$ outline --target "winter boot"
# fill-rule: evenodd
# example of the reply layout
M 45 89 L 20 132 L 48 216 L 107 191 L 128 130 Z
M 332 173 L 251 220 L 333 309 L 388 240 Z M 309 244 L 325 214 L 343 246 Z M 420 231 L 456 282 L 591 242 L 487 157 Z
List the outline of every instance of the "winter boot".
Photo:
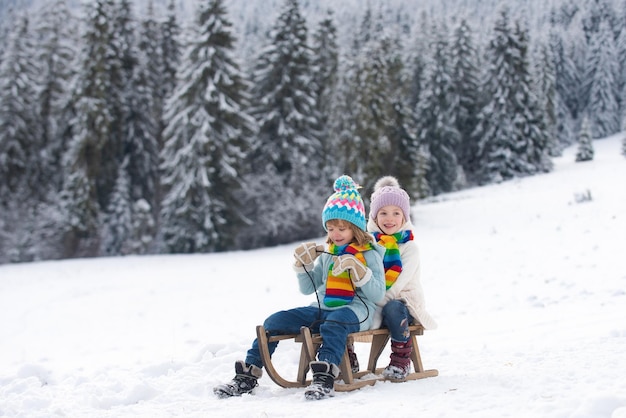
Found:
M 401 342 L 392 340 L 391 347 L 392 352 L 390 356 L 391 360 L 389 365 L 383 370 L 383 376 L 388 379 L 398 381 L 404 381 L 410 372 L 410 366 L 412 350 L 412 342 L 410 339 L 406 342 Z
M 305 398 L 309 400 L 317 400 L 334 396 L 334 381 L 339 373 L 339 369 L 336 365 L 323 361 L 312 361 L 309 365 L 313 373 L 313 382 L 305 389 Z
M 350 362 L 351 369 L 352 373 L 356 373 L 358 372 L 360 368 L 358 360 L 357 355 L 354 350 L 354 345 L 352 344 L 348 344 L 347 346 L 347 350 Z
M 254 365 L 247 364 L 243 361 L 236 361 L 235 366 L 236 376 L 229 383 L 216 386 L 213 391 L 220 398 L 225 398 L 235 396 L 240 396 L 246 393 L 250 393 L 258 384 L 257 380 L 262 376 L 262 369 Z

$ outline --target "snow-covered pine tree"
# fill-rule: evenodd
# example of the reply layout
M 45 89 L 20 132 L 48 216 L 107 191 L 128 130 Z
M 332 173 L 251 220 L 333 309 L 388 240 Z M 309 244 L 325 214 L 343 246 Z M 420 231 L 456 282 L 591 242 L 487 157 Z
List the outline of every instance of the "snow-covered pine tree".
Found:
M 125 255 L 124 248 L 125 244 L 130 238 L 131 233 L 132 211 L 130 184 L 127 167 L 129 158 L 127 157 L 119 167 L 115 187 L 111 195 L 104 219 L 102 238 L 102 253 L 109 256 L 118 255 Z
M 617 98 L 617 81 L 619 69 L 618 57 L 613 37 L 613 33 L 608 22 L 602 21 L 598 32 L 593 34 L 591 40 L 589 65 L 596 65 L 595 70 L 587 73 L 593 73 L 593 78 L 589 80 L 590 84 L 589 93 L 589 100 L 587 108 L 592 138 L 601 138 L 618 132 L 620 127 L 619 108 Z
M 159 170 L 159 133 L 163 102 L 161 95 L 162 72 L 158 25 L 153 16 L 151 4 L 149 2 L 148 15 L 142 23 L 138 35 L 138 42 L 135 54 L 137 61 L 133 68 L 129 85 L 129 91 L 133 93 L 127 95 L 127 101 L 129 105 L 126 119 L 124 149 L 127 170 L 130 183 L 130 198 L 132 202 L 142 201 L 149 205 L 154 219 L 157 215 L 158 201 L 157 189 Z
M 340 55 L 340 74 L 334 103 L 329 124 L 331 130 L 328 149 L 334 151 L 324 158 L 335 161 L 331 166 L 335 166 L 335 177 L 342 174 L 347 173 L 359 181 L 364 178 L 364 167 L 359 153 L 354 151 L 364 148 L 364 141 L 357 126 L 361 126 L 365 117 L 365 112 L 362 108 L 360 99 L 363 95 L 360 84 L 362 69 L 362 62 L 366 59 L 362 57 L 364 46 L 371 40 L 372 22 L 371 8 L 367 6 L 362 17 L 360 29 L 352 34 L 352 39 L 345 53 Z
M 478 55 L 474 42 L 473 31 L 466 19 L 462 19 L 454 31 L 453 40 L 451 44 L 452 78 L 455 98 L 454 102 L 458 107 L 453 111 L 456 115 L 456 127 L 460 136 L 456 151 L 457 158 L 464 171 L 467 180 L 472 183 L 478 171 L 477 161 L 478 145 L 472 135 L 477 123 L 477 116 L 481 108 L 480 95 L 480 77 Z
M 538 90 L 535 85 L 530 72 L 530 64 L 529 47 L 530 41 L 527 26 L 519 21 L 515 24 L 514 36 L 518 52 L 514 54 L 517 82 L 514 86 L 515 94 L 511 97 L 513 108 L 513 122 L 515 126 L 515 150 L 519 158 L 517 170 L 519 175 L 534 174 L 540 172 L 550 172 L 553 167 L 549 154 L 550 139 L 547 126 L 545 109 L 541 106 L 536 94 Z
M 111 35 L 108 49 L 109 53 L 110 77 L 112 88 L 107 98 L 107 103 L 112 120 L 109 140 L 103 151 L 105 158 L 102 171 L 107 177 L 107 182 L 100 182 L 102 191 L 107 197 L 100 197 L 102 208 L 112 209 L 114 188 L 119 180 L 120 166 L 125 163 L 129 184 L 130 200 L 145 198 L 151 200 L 154 192 L 154 174 L 157 170 L 158 162 L 156 155 L 155 132 L 154 123 L 150 120 L 151 98 L 154 93 L 147 84 L 147 76 L 139 66 L 139 55 L 136 32 L 137 24 L 130 0 L 117 0 L 111 7 Z M 131 219 L 124 219 L 129 223 L 123 229 L 131 229 Z M 130 201 L 122 203 L 126 207 L 131 207 Z M 113 230 L 105 224 L 103 228 Z M 145 71 L 159 71 L 152 68 Z M 105 215 L 104 220 L 112 218 Z
M 43 147 L 41 131 L 38 114 L 37 88 L 38 84 L 39 66 L 35 58 L 33 45 L 34 41 L 30 28 L 28 15 L 22 13 L 13 23 L 12 29 L 8 32 L 7 47 L 0 68 L 0 203 L 6 205 L 9 201 L 22 203 L 26 200 L 42 196 L 39 183 L 41 167 L 39 157 Z M 37 200 L 29 202 L 36 205 Z
M 317 29 L 313 36 L 313 46 L 312 44 L 313 57 L 312 64 L 314 68 L 313 75 L 314 84 L 317 88 L 316 95 L 317 108 L 320 116 L 320 138 L 323 150 L 330 150 L 330 131 L 329 120 L 331 119 L 332 105 L 336 98 L 337 93 L 339 62 L 339 52 L 337 42 L 337 29 L 333 20 L 333 12 L 329 10 L 327 16 L 319 22 Z M 322 154 L 323 160 L 322 167 L 328 171 L 327 176 L 332 178 L 336 173 L 333 172 L 334 159 L 327 151 Z
M 115 146 L 110 145 L 113 119 L 109 102 L 114 89 L 111 77 L 118 62 L 111 59 L 112 53 L 111 49 L 113 5 L 110 0 L 96 0 L 95 3 L 87 6 L 87 18 L 81 54 L 81 63 L 77 76 L 78 80 L 72 99 L 75 115 L 69 128 L 71 136 L 64 156 L 63 187 L 60 195 L 58 228 L 64 248 L 62 252 L 64 257 L 84 256 L 94 256 L 98 254 L 100 245 L 99 222 L 102 207 L 106 207 L 111 189 L 108 188 L 109 182 L 115 183 L 117 168 L 114 173 L 113 178 L 109 178 L 110 172 L 104 169 L 104 162 L 111 164 L 111 158 L 118 155 L 110 152 Z
M 617 57 L 618 63 L 618 72 L 616 81 L 617 83 L 617 89 L 620 93 L 626 90 L 626 2 L 624 2 L 622 7 L 624 7 L 621 30 L 619 35 L 615 42 L 616 42 Z M 619 94 L 617 98 L 621 114 L 623 114 L 626 109 L 626 100 L 623 96 L 623 94 Z
M 401 57 L 402 46 L 399 39 L 399 34 L 387 29 L 385 22 L 386 17 L 379 13 L 372 21 L 370 13 L 366 12 L 361 26 L 362 30 L 357 35 L 354 45 L 360 48 L 350 51 L 350 75 L 348 88 L 352 91 L 350 103 L 345 104 L 350 107 L 351 120 L 347 126 L 345 141 L 337 145 L 341 155 L 356 172 L 361 183 L 371 187 L 380 176 L 389 174 L 398 176 L 402 158 L 411 158 L 401 154 L 401 142 L 406 140 L 407 128 L 410 121 L 402 99 L 406 90 L 404 76 L 404 63 Z
M 514 52 L 509 47 L 513 44 L 509 13 L 507 9 L 501 9 L 494 26 L 493 35 L 485 51 L 487 69 L 482 90 L 486 96 L 486 103 L 479 113 L 477 127 L 474 132 L 479 145 L 478 155 L 480 171 L 478 177 L 479 183 L 485 184 L 503 181 L 514 177 L 516 172 L 511 162 L 514 145 L 510 142 L 515 133 L 511 118 L 511 91 L 516 80 L 512 61 Z
M 160 83 L 161 87 L 160 93 L 157 97 L 163 102 L 171 95 L 176 85 L 176 78 L 177 70 L 180 66 L 181 52 L 181 47 L 179 39 L 181 30 L 177 19 L 176 10 L 176 0 L 170 0 L 167 7 L 167 15 L 165 20 L 159 25 L 160 35 L 160 49 L 162 62 L 158 66 L 162 74 Z M 163 128 L 162 124 L 159 132 L 160 134 Z M 164 106 L 164 103 L 160 103 L 160 107 Z
M 161 207 L 161 232 L 167 251 L 177 253 L 209 252 L 232 249 L 242 223 L 242 203 L 236 196 L 240 189 L 246 143 L 254 126 L 253 119 L 245 113 L 247 102 L 245 81 L 233 56 L 234 38 L 223 0 L 212 0 L 205 4 L 201 4 L 198 8 L 192 35 L 184 56 L 179 77 L 180 81 L 166 107 L 165 119 L 168 123 L 164 133 L 165 145 L 161 155 L 163 174 L 163 185 L 167 191 Z
M 580 17 L 580 21 L 588 43 L 590 42 L 594 35 L 600 31 L 600 27 L 604 21 L 609 24 L 610 29 L 615 37 L 619 34 L 619 16 L 616 12 L 613 6 L 614 1 L 608 0 L 584 0 L 581 5 L 579 11 Z
M 561 41 L 563 45 L 563 52 L 560 63 L 560 67 L 557 72 L 557 90 L 561 98 L 569 111 L 569 115 L 572 120 L 578 120 L 584 109 L 586 103 L 585 84 L 585 70 L 587 62 L 588 49 L 584 34 L 579 25 L 572 24 L 568 29 L 561 34 Z M 565 146 L 575 142 L 575 135 L 566 138 Z M 577 131 L 572 126 L 571 131 Z
M 442 22 L 438 25 L 433 24 L 434 44 L 430 49 L 433 54 L 426 69 L 425 85 L 415 111 L 419 140 L 426 148 L 430 158 L 426 175 L 431 192 L 435 195 L 453 190 L 458 186 L 456 182 L 459 174 L 460 167 L 457 159 L 456 152 L 460 139 L 460 134 L 457 128 L 458 101 L 460 97 L 455 94 L 454 84 L 452 78 L 453 69 L 450 54 L 447 25 Z
M 360 95 L 360 109 L 365 111 L 357 121 L 356 130 L 363 141 L 359 150 L 353 150 L 358 156 L 363 173 L 361 181 L 365 184 L 372 186 L 378 178 L 386 174 L 398 175 L 395 169 L 395 164 L 404 156 L 400 154 L 400 143 L 405 139 L 406 129 L 405 125 L 410 121 L 401 99 L 401 79 L 403 68 L 403 64 L 398 54 L 402 49 L 398 39 L 392 33 L 380 33 L 375 35 L 374 40 L 365 46 L 365 60 L 361 62 L 362 68 L 360 88 L 357 94 Z
M 76 21 L 70 11 L 65 0 L 55 0 L 50 3 L 43 4 L 39 10 L 29 10 L 30 22 L 29 38 L 36 40 L 31 42 L 33 48 L 29 51 L 22 50 L 21 54 L 27 54 L 30 59 L 38 63 L 29 88 L 35 88 L 30 110 L 34 113 L 32 121 L 26 129 L 39 137 L 36 143 L 30 144 L 35 148 L 29 152 L 31 185 L 27 193 L 23 193 L 21 198 L 12 200 L 13 209 L 1 211 L 11 236 L 1 240 L 0 251 L 10 257 L 12 261 L 27 261 L 54 258 L 58 257 L 59 247 L 54 239 L 55 231 L 51 225 L 55 215 L 55 209 L 62 181 L 62 154 L 64 147 L 59 128 L 64 125 L 63 110 L 68 102 L 75 71 L 75 58 L 77 41 L 75 26 Z M 13 249 L 3 250 L 3 244 Z
M 49 3 L 45 3 L 37 13 L 36 28 L 38 35 L 35 52 L 38 62 L 43 63 L 39 76 L 41 86 L 38 99 L 40 111 L 39 119 L 42 126 L 42 137 L 43 147 L 40 153 L 41 176 L 40 185 L 46 186 L 49 197 L 55 197 L 62 183 L 62 177 L 60 168 L 64 146 L 60 130 L 63 126 L 63 111 L 69 102 L 72 84 L 76 73 L 76 58 L 78 54 L 77 47 L 78 43 L 76 25 L 77 21 L 68 5 L 66 0 L 55 0 Z
M 136 64 L 134 27 L 135 21 L 129 0 L 102 0 L 106 15 L 109 19 L 106 36 L 103 40 L 105 49 L 104 53 L 106 61 L 106 76 L 109 89 L 104 97 L 111 121 L 108 130 L 108 137 L 102 145 L 99 172 L 97 179 L 98 197 L 101 208 L 107 208 L 116 182 L 119 166 L 124 161 L 125 145 L 130 108 L 130 96 L 134 94 L 131 84 L 133 69 Z
M 424 148 L 420 143 L 417 137 L 417 133 L 412 114 L 409 114 L 409 106 L 399 101 L 394 104 L 394 119 L 395 123 L 391 126 L 391 131 L 390 135 L 394 140 L 394 156 L 391 164 L 388 164 L 386 172 L 396 177 L 405 190 L 414 198 L 421 198 L 429 196 L 431 193 L 426 178 L 426 174 L 428 170 L 428 163 L 427 156 L 424 152 Z
M 546 125 L 547 145 L 547 151 L 549 156 L 554 157 L 561 155 L 563 147 L 559 141 L 557 133 L 559 128 L 558 114 L 558 96 L 556 88 L 556 76 L 555 61 L 552 50 L 545 39 L 540 39 L 535 42 L 536 48 L 533 68 L 534 94 L 538 99 L 539 112 L 543 114 Z
M 591 137 L 590 123 L 587 117 L 584 117 L 578 139 L 578 145 L 575 162 L 589 161 L 593 160 L 594 152 Z
M 267 44 L 260 52 L 254 67 L 252 97 L 253 103 L 252 112 L 258 124 L 258 131 L 250 154 L 252 171 L 246 182 L 247 191 L 251 191 L 248 217 L 253 220 L 245 245 L 270 245 L 315 236 L 320 232 L 319 211 L 323 204 L 330 180 L 322 177 L 321 172 L 322 150 L 320 138 L 320 118 L 316 101 L 317 87 L 314 83 L 311 48 L 307 45 L 307 25 L 301 14 L 298 0 L 285 0 L 275 23 L 268 35 Z
M 429 48 L 431 43 L 430 39 L 429 22 L 430 18 L 423 13 L 419 16 L 419 22 L 414 29 L 415 34 L 406 51 L 406 56 L 407 80 L 409 84 L 406 94 L 407 98 L 407 103 L 410 109 L 414 109 L 418 102 L 424 82 L 424 73 L 429 53 Z
M 5 49 L 3 58 L 0 62 L 0 223 L 3 229 L 0 245 L 0 262 L 16 262 L 33 260 L 27 249 L 32 243 L 32 209 L 38 206 L 42 191 L 37 183 L 41 167 L 38 158 L 42 143 L 38 121 L 37 82 L 38 69 L 33 54 L 33 39 L 29 15 L 25 12 L 20 12 L 8 25 Z
M 566 92 L 562 87 L 564 83 L 565 61 L 566 60 L 564 43 L 562 36 L 562 28 L 552 18 L 548 32 L 548 47 L 550 51 L 547 55 L 551 56 L 553 61 L 554 78 L 556 123 L 555 130 L 557 149 L 562 150 L 564 147 L 572 142 L 573 119 L 572 114 L 566 103 Z
M 475 134 L 480 139 L 479 150 L 481 161 L 481 182 L 488 183 L 510 179 L 516 176 L 530 174 L 551 169 L 551 161 L 547 158 L 545 124 L 540 113 L 536 98 L 533 94 L 529 70 L 528 43 L 526 30 L 517 23 L 515 29 L 511 28 L 508 8 L 500 10 L 494 29 L 494 35 L 487 49 L 488 68 L 486 75 L 486 83 L 483 89 L 488 95 L 488 102 L 479 114 L 479 121 Z

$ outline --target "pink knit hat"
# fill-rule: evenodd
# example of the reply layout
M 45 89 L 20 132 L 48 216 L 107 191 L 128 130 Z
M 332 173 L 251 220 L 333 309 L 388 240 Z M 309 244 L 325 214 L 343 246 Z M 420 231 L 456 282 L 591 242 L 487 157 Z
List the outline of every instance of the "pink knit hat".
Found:
M 401 188 L 397 179 L 391 176 L 384 176 L 375 183 L 374 190 L 371 196 L 370 209 L 370 219 L 376 219 L 378 213 L 381 208 L 385 206 L 392 205 L 399 207 L 403 212 L 406 221 L 410 221 L 410 198 L 406 191 Z

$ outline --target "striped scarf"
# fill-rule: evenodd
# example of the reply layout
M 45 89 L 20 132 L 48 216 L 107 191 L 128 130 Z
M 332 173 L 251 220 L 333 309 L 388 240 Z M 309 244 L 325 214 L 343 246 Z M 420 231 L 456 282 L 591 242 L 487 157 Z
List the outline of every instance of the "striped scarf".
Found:
M 413 234 L 411 230 L 404 230 L 391 235 L 386 235 L 375 231 L 373 234 L 378 243 L 385 247 L 385 253 L 383 259 L 385 274 L 386 289 L 389 289 L 395 282 L 402 271 L 402 263 L 398 244 L 406 243 L 414 238 Z
M 329 307 L 337 307 L 347 305 L 353 300 L 355 292 L 352 282 L 347 271 L 343 272 L 336 277 L 332 273 L 334 262 L 331 262 L 329 267 L 324 300 L 324 304 Z M 354 256 L 366 266 L 366 262 L 362 252 L 372 250 L 372 245 L 368 243 L 362 247 L 355 244 L 350 244 L 342 246 L 336 246 L 334 243 L 329 245 L 329 252 L 337 257 L 345 254 L 350 254 Z

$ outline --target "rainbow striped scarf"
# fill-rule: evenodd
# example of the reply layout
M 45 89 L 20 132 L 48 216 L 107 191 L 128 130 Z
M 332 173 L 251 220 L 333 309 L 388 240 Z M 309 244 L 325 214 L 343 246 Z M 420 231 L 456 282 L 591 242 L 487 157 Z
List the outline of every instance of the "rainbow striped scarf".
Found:
M 355 292 L 352 282 L 347 271 L 343 272 L 335 277 L 332 272 L 334 264 L 332 261 L 329 267 L 324 300 L 324 304 L 329 307 L 337 307 L 349 304 L 353 300 Z M 366 266 L 366 261 L 362 253 L 372 249 L 372 245 L 368 243 L 362 247 L 354 244 L 350 244 L 342 246 L 337 246 L 333 244 L 329 244 L 329 252 L 334 255 L 338 256 L 346 254 L 352 254 Z
M 398 244 L 406 243 L 414 238 L 413 234 L 411 230 L 404 230 L 391 235 L 386 235 L 375 231 L 373 234 L 378 243 L 385 247 L 385 253 L 383 259 L 385 274 L 386 289 L 389 289 L 395 282 L 402 271 L 402 263 Z

